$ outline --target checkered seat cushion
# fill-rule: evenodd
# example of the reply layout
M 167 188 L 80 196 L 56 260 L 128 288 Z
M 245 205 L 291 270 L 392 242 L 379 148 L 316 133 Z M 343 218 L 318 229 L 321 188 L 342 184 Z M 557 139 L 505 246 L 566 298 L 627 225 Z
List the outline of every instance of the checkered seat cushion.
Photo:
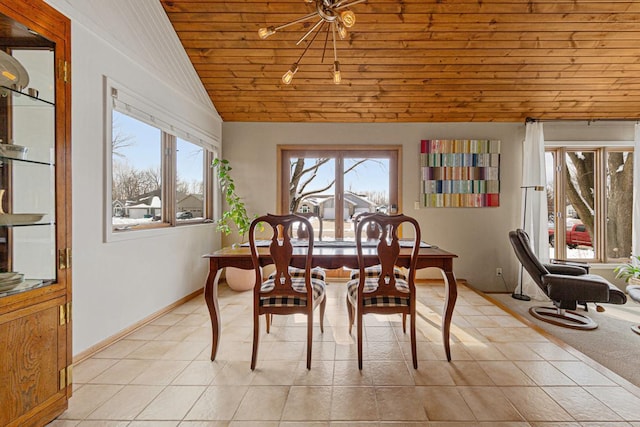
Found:
M 396 289 L 401 292 L 406 293 L 408 297 L 398 296 L 385 296 L 377 295 L 368 297 L 365 295 L 363 299 L 363 305 L 365 306 L 388 307 L 409 306 L 410 302 L 409 293 L 409 286 L 406 280 L 398 278 L 396 278 Z M 348 296 L 352 304 L 355 306 L 357 305 L 357 298 L 359 279 L 348 281 L 347 288 Z M 378 287 L 378 277 L 365 277 L 364 294 L 374 292 Z
M 377 278 L 381 273 L 381 266 L 380 264 L 365 268 L 365 278 Z M 407 281 L 407 276 L 400 267 L 394 267 L 394 274 L 396 278 L 402 280 Z M 359 269 L 352 269 L 350 275 L 350 280 L 355 280 L 359 279 Z
M 311 278 L 323 281 L 326 281 L 326 274 L 325 270 L 319 267 L 315 267 L 310 270 Z M 306 270 L 290 266 L 288 269 L 290 274 L 292 278 L 303 278 Z M 267 280 L 273 280 L 275 276 L 275 271 L 270 274 Z
M 282 295 L 267 295 L 260 297 L 260 306 L 267 307 L 284 307 L 307 306 L 307 295 L 304 277 L 294 277 L 292 274 L 292 286 L 294 290 L 300 294 L 300 296 Z M 326 283 L 312 276 L 311 281 L 315 300 L 319 298 L 325 293 Z M 261 285 L 260 293 L 267 293 L 273 290 L 275 287 L 274 279 L 270 278 Z

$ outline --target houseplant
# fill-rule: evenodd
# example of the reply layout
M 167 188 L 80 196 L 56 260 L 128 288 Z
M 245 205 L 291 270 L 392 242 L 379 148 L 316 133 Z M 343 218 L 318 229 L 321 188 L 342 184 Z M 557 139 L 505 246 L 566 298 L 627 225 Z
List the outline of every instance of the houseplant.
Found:
M 627 283 L 640 284 L 640 256 L 636 256 L 632 258 L 631 263 L 624 264 L 619 266 L 614 269 L 614 272 L 616 272 L 616 278 L 621 278 Z
M 247 212 L 245 204 L 241 198 L 236 192 L 236 188 L 234 180 L 230 173 L 232 169 L 228 160 L 216 158 L 213 161 L 211 166 L 216 172 L 218 179 L 219 185 L 224 196 L 227 208 L 216 222 L 216 229 L 226 235 L 231 234 L 233 225 L 240 236 L 241 243 L 243 242 L 246 234 L 249 230 L 252 221 L 256 216 L 250 217 Z M 230 267 L 225 268 L 225 280 L 231 289 L 237 291 L 244 291 L 253 288 L 255 281 L 255 277 L 254 270 L 246 270 Z

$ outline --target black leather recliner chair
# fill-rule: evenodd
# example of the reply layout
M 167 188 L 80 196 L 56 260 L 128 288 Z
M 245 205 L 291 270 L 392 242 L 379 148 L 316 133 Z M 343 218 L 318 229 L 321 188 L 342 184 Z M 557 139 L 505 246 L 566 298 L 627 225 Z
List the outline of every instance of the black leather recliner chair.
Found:
M 509 238 L 518 259 L 535 282 L 552 301 L 555 307 L 532 307 L 528 310 L 533 316 L 543 321 L 560 326 L 568 327 L 576 329 L 597 329 L 597 323 L 587 316 L 574 311 L 578 303 L 601 303 L 624 304 L 627 300 L 625 293 L 602 277 L 594 274 L 588 274 L 586 269 L 577 265 L 565 264 L 544 264 L 539 261 L 532 249 L 528 235 L 521 229 L 509 232 Z

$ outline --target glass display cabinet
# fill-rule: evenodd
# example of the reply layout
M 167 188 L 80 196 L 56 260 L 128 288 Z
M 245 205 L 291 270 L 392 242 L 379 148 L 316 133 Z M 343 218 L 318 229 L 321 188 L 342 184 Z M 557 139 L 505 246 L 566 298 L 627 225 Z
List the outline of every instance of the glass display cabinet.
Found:
M 65 410 L 71 393 L 71 269 L 70 116 L 69 106 L 70 96 L 70 21 L 41 0 L 0 0 L 0 385 L 0 426 L 44 425 Z

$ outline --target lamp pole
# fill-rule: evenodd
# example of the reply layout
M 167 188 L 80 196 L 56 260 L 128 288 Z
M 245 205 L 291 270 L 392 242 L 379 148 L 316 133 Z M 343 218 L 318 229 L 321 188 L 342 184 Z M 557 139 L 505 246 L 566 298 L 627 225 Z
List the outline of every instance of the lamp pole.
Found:
M 525 193 L 524 195 L 523 216 L 523 220 L 522 229 L 526 232 L 527 202 L 529 189 L 534 189 L 534 191 L 543 191 L 545 187 L 541 186 L 522 186 L 521 189 L 524 189 Z M 520 263 L 519 278 L 519 285 L 520 291 L 518 292 L 514 291 L 512 294 L 512 298 L 517 299 L 523 301 L 530 301 L 531 299 L 529 296 L 523 293 L 523 267 Z

